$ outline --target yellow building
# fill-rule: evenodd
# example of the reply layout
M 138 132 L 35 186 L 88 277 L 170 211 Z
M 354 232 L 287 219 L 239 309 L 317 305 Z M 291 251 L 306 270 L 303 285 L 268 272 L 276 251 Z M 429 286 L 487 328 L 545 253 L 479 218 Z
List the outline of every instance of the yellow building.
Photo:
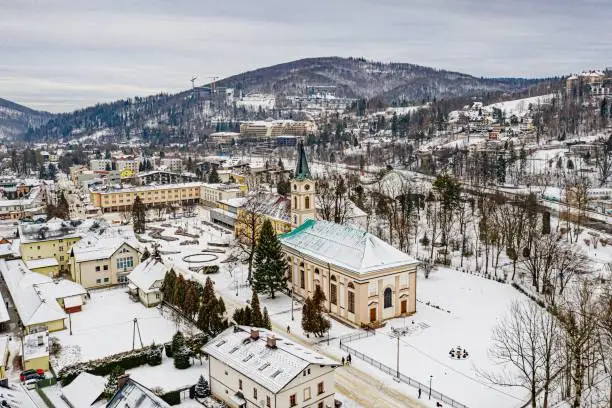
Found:
M 58 219 L 53 219 L 43 224 L 23 223 L 18 226 L 20 241 L 20 251 L 22 259 L 32 267 L 34 271 L 42 273 L 49 276 L 58 276 L 60 272 L 68 270 L 68 252 L 72 245 L 79 241 L 84 233 L 93 228 L 96 222 L 92 220 L 78 221 L 65 221 Z
M 36 332 L 25 335 L 22 340 L 22 363 L 24 370 L 37 369 L 49 370 L 49 331 L 42 331 L 40 332 Z
M 134 200 L 138 196 L 146 206 L 153 207 L 165 206 L 174 204 L 181 205 L 187 205 L 198 204 L 201 199 L 201 182 L 193 182 L 192 183 L 172 184 L 136 187 L 123 189 L 111 190 L 90 190 L 91 203 L 96 207 L 101 208 L 103 212 L 129 211 L 132 207 Z
M 6 379 L 6 368 L 8 363 L 9 353 L 9 340 L 8 336 L 4 335 L 5 336 L 0 336 L 0 380 Z

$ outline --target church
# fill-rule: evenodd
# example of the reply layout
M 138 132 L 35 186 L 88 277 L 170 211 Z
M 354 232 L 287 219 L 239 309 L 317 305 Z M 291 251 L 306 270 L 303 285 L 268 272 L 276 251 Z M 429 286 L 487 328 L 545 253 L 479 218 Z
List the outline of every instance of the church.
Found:
M 291 231 L 279 236 L 288 265 L 287 282 L 294 295 L 305 298 L 313 294 L 318 285 L 326 295 L 326 308 L 336 319 L 355 326 L 360 326 L 416 313 L 416 270 L 418 261 L 373 235 L 354 227 L 316 219 L 316 195 L 315 182 L 311 176 L 302 142 L 300 142 L 295 173 L 291 183 L 291 204 L 290 213 Z

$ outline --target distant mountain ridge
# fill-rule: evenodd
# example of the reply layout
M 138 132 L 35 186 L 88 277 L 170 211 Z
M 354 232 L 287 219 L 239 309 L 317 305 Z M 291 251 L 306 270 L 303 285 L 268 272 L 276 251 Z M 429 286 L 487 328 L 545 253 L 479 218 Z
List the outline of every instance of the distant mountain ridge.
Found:
M 541 79 L 510 78 L 478 78 L 467 74 L 437 69 L 406 63 L 390 63 L 374 62 L 358 58 L 322 57 L 303 59 L 254 70 L 229 77 L 218 82 L 218 86 L 226 86 L 241 90 L 245 93 L 255 92 L 281 94 L 300 94 L 306 91 L 307 86 L 318 85 L 336 86 L 336 95 L 357 98 L 366 98 L 381 97 L 389 102 L 401 100 L 414 102 L 426 99 L 479 95 L 485 92 L 511 92 L 523 90 L 542 81 Z
M 508 78 L 479 78 L 465 74 L 404 63 L 388 63 L 374 62 L 359 58 L 322 57 L 303 59 L 258 69 L 225 78 L 216 83 L 217 87 L 233 88 L 243 94 L 256 93 L 268 93 L 278 95 L 305 95 L 309 86 L 334 86 L 337 96 L 368 99 L 377 97 L 389 103 L 419 103 L 423 100 L 460 97 L 481 97 L 492 94 L 522 92 L 546 80 L 540 79 Z M 187 137 L 201 134 L 211 124 L 204 114 L 203 101 L 212 96 L 189 89 L 172 95 L 164 94 L 133 98 L 92 106 L 69 113 L 53 115 L 46 112 L 40 112 L 0 99 L 0 136 L 23 137 L 27 140 L 52 140 L 87 136 L 100 131 L 111 138 L 142 134 L 145 138 L 163 140 L 169 137 Z M 210 107 L 215 115 L 227 118 L 237 109 L 223 105 L 225 99 L 221 98 L 217 101 L 211 100 Z M 242 120 L 252 118 L 246 114 L 234 119 Z
M 29 127 L 38 128 L 47 122 L 53 115 L 47 112 L 34 110 L 25 106 L 0 98 L 0 138 L 5 138 L 18 137 L 24 134 Z

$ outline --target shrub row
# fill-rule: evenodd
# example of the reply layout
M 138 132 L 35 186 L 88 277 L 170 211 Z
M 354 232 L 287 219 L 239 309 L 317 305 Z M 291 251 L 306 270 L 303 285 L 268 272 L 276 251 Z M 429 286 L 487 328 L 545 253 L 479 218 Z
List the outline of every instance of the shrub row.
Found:
M 201 268 L 203 274 L 215 274 L 219 272 L 219 265 L 208 265 Z

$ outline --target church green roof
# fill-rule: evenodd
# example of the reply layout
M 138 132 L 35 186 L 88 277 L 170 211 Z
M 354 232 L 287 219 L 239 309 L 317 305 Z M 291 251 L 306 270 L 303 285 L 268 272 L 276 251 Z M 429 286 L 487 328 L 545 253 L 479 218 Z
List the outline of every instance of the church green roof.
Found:
M 294 177 L 296 180 L 300 180 L 311 179 L 311 175 L 309 169 L 303 144 L 303 141 L 300 141 L 298 145 L 298 157 Z

